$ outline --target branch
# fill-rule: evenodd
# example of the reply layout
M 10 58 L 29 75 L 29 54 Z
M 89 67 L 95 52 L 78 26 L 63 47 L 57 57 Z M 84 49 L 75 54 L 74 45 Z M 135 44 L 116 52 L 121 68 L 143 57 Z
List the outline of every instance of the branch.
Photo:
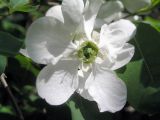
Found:
M 20 109 L 14 96 L 8 85 L 6 80 L 4 80 L 8 77 L 3 73 L 0 77 L 0 81 L 8 94 L 10 98 L 14 108 L 15 108 L 15 110 L 20 119 L 20 120 L 24 120 L 24 117 L 21 110 Z

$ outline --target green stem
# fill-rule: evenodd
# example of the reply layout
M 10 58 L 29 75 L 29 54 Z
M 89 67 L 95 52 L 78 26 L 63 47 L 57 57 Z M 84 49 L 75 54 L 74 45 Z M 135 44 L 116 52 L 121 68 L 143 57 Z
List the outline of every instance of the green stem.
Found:
M 160 5 L 160 1 L 158 2 L 153 3 L 153 4 L 149 7 L 145 9 L 135 12 L 136 13 L 132 13 L 130 14 L 129 12 L 129 15 L 123 17 L 123 19 L 125 19 L 129 17 L 137 15 L 142 15 L 140 14 L 146 13 L 152 11 L 159 3 Z

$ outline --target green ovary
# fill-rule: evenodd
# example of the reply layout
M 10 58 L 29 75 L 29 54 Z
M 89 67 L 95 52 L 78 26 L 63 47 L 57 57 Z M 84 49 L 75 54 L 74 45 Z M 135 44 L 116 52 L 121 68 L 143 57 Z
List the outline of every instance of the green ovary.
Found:
M 88 64 L 94 62 L 96 58 L 99 51 L 99 50 L 96 44 L 90 41 L 85 41 L 87 42 L 83 42 L 80 46 L 80 49 L 78 51 L 78 55 L 79 59 L 83 61 L 83 62 Z

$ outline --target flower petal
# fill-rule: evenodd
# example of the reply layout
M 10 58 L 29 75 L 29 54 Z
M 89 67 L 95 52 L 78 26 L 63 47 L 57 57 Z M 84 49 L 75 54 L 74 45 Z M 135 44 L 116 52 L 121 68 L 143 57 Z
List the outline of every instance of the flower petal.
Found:
M 151 5 L 152 1 L 150 0 L 122 0 L 122 1 L 124 5 L 127 9 L 129 12 L 133 13 L 143 8 Z
M 124 10 L 124 7 L 121 1 L 115 0 L 117 1 L 108 1 L 103 4 L 100 9 L 98 13 L 97 19 L 98 18 L 105 19 L 105 21 L 110 22 L 113 20 L 114 20 L 112 16 L 115 16 L 116 18 L 115 14 L 118 15 L 116 14 Z
M 37 20 L 32 24 L 28 30 L 26 37 L 26 46 L 28 54 L 34 61 L 38 63 L 45 64 L 52 62 L 56 62 L 61 53 L 63 53 L 67 47 L 68 46 L 70 45 L 70 33 L 71 33 L 70 29 L 65 28 L 61 22 L 56 19 L 52 17 L 44 17 Z
M 103 1 L 101 0 L 87 0 L 86 2 L 84 14 L 84 29 L 86 34 L 89 40 L 90 38 L 91 40 L 91 32 L 92 32 L 94 27 L 95 21 L 96 18 L 101 5 L 102 5 Z
M 110 24 L 111 25 L 103 25 L 101 29 L 100 38 L 100 42 L 99 46 L 100 48 L 104 46 L 108 48 L 108 50 L 109 54 L 113 56 L 123 47 L 125 43 L 131 39 L 132 39 L 132 38 L 135 34 L 136 28 L 134 24 L 127 20 L 124 20 L 122 19 L 118 21 Z
M 124 36 L 124 40 L 127 40 L 125 42 L 129 41 L 131 39 L 133 39 L 131 38 L 135 35 L 136 27 L 136 26 L 128 20 L 120 19 L 122 20 L 120 20 L 109 25 L 109 30 L 112 31 L 116 30 L 120 30 L 126 34 L 126 36 Z
M 103 25 L 107 23 L 109 23 L 113 21 L 118 20 L 121 18 L 122 18 L 121 15 L 121 13 L 124 9 L 124 7 L 121 1 L 116 0 L 114 1 L 108 1 L 103 4 L 102 5 L 100 8 L 100 9 L 97 16 L 95 25 L 95 29 L 100 29 L 102 26 Z
M 54 17 L 55 18 L 64 23 L 64 19 L 62 13 L 61 6 L 59 5 L 52 7 L 47 11 L 46 16 Z
M 100 65 L 101 68 L 105 69 L 109 69 L 114 70 L 118 69 L 122 67 L 128 63 L 129 63 L 129 62 L 132 58 L 134 54 L 135 50 L 133 45 L 126 43 L 122 49 L 118 51 L 116 57 L 112 63 L 110 60 L 111 59 L 106 58 Z
M 89 78 L 92 84 L 91 83 L 89 87 L 88 85 L 88 89 L 89 93 L 97 103 L 100 110 L 102 112 L 106 111 L 113 112 L 113 113 L 120 110 L 124 107 L 125 103 L 126 103 L 127 91 L 126 87 L 123 81 L 118 78 L 112 71 L 108 70 L 104 70 L 96 68 L 95 69 L 93 73 L 92 72 L 92 77 Z
M 88 92 L 88 91 L 85 87 L 86 81 L 88 77 L 89 77 L 91 73 L 91 69 L 86 72 L 81 71 L 83 70 L 78 70 L 82 72 L 83 72 L 83 76 L 80 76 L 79 74 L 79 82 L 77 90 L 76 89 L 77 93 L 78 93 L 84 98 L 88 100 L 93 101 L 93 99 Z
M 115 61 L 115 64 L 109 69 L 115 70 L 122 67 L 128 63 L 129 63 L 129 62 L 132 58 L 134 54 L 135 50 L 133 45 L 129 44 L 126 43 L 123 48 L 118 52 L 120 53 L 117 53 L 117 57 Z
M 77 75 L 78 63 L 77 61 L 60 61 L 54 66 L 50 64 L 42 70 L 38 76 L 36 83 L 37 91 L 38 89 L 38 94 L 48 102 L 49 104 L 54 105 L 58 105 L 62 104 L 67 101 L 74 92 L 76 89 L 78 85 L 78 79 Z
M 82 89 L 84 90 L 79 93 L 80 92 L 78 92 L 83 98 L 90 101 L 94 101 L 94 100 L 90 94 L 89 93 L 87 89 Z
M 73 27 L 78 26 L 82 19 L 82 15 L 84 7 L 84 5 L 83 0 L 63 0 L 62 5 L 62 13 L 64 17 L 64 21 L 67 25 L 68 23 L 68 26 L 72 26 Z
M 30 58 L 26 49 L 20 49 L 20 51 L 19 52 L 26 57 Z

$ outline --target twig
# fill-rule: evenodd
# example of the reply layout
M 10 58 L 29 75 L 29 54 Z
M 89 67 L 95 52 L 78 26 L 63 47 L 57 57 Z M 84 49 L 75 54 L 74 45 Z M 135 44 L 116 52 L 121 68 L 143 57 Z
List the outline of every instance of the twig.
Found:
M 123 19 L 126 19 L 133 16 L 138 15 L 138 13 L 132 13 L 134 14 L 130 14 L 123 17 Z
M 5 80 L 7 77 L 4 73 L 0 76 L 0 80 L 3 86 L 6 90 L 6 91 L 8 94 L 12 102 L 16 112 L 20 119 L 20 120 L 24 120 L 24 117 L 21 110 L 20 109 L 14 96 L 8 85 L 6 80 Z

